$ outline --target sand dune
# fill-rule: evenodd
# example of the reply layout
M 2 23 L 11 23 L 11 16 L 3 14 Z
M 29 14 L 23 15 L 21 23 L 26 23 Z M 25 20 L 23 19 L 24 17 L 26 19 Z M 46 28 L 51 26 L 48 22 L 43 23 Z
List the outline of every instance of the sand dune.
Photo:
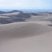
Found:
M 36 23 L 26 22 L 22 22 L 20 23 L 14 23 L 10 24 L 6 25 L 8 24 L 4 25 L 0 25 L 0 52 L 52 52 L 52 41 L 51 43 L 52 35 L 52 27 L 50 27 L 46 25 L 41 25 L 41 23 Z

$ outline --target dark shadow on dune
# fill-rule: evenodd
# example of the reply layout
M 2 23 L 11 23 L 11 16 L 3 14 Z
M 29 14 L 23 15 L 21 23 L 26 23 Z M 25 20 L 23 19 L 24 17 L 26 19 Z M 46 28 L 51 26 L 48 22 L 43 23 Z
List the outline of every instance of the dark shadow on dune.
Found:
M 24 13 L 21 11 L 17 10 L 13 10 L 13 11 L 6 12 L 0 11 L 0 17 L 1 15 L 0 20 L 0 24 L 6 24 L 16 22 L 22 22 L 23 20 L 23 22 L 31 17 L 31 14 L 29 13 Z M 12 13 L 15 13 L 13 16 Z M 20 12 L 19 13 L 19 14 L 16 13 Z M 3 15 L 4 14 L 6 15 Z M 10 15 L 7 15 L 8 14 Z
M 52 24 L 49 24 L 47 25 L 52 27 Z
M 46 20 L 50 22 L 51 23 L 47 25 L 52 27 L 52 18 L 49 18 Z M 51 14 L 52 14 L 52 13 L 51 12 Z
M 32 16 L 28 15 L 30 14 L 25 14 L 21 13 L 17 15 L 7 16 L 10 18 L 0 18 L 0 24 L 6 24 L 16 22 L 20 22 L 24 21 Z
M 38 16 L 40 14 L 36 13 L 24 13 L 23 11 L 17 10 L 13 10 L 11 11 L 7 11 L 9 12 L 4 11 L 0 11 L 0 17 L 1 15 L 0 20 L 0 24 L 6 24 L 16 22 L 22 22 L 23 21 L 24 22 L 28 19 L 33 15 L 34 16 Z M 14 16 L 13 14 L 14 12 Z M 18 13 L 19 13 L 19 14 L 18 15 Z M 4 15 L 3 16 L 3 14 L 4 14 Z

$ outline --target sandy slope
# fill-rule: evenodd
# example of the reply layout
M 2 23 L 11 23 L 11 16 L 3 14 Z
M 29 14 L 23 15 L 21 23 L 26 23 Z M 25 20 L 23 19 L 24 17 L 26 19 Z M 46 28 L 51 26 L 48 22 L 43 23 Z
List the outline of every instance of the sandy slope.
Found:
M 41 23 L 38 24 L 38 23 L 24 22 L 20 22 L 22 23 L 16 23 L 5 25 L 0 25 L 0 52 L 52 52 L 52 27 L 50 27 L 46 25 L 41 25 Z

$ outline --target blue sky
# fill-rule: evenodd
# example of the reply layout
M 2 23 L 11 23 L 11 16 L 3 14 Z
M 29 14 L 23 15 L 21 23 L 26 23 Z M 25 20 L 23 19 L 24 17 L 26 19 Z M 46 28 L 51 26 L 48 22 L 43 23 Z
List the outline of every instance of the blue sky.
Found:
M 52 0 L 0 0 L 0 9 L 52 9 Z

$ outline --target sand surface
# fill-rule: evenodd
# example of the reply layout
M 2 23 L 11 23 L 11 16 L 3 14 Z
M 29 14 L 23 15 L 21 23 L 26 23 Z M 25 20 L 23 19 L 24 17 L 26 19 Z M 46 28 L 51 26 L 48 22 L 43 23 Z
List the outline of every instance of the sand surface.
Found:
M 22 22 L 20 23 L 11 23 L 13 24 L 0 25 L 0 52 L 52 52 L 52 27 L 48 26 L 46 23 L 46 26 L 44 21 L 43 25 L 44 24 L 43 26 L 41 21 L 41 23 L 39 22 Z

